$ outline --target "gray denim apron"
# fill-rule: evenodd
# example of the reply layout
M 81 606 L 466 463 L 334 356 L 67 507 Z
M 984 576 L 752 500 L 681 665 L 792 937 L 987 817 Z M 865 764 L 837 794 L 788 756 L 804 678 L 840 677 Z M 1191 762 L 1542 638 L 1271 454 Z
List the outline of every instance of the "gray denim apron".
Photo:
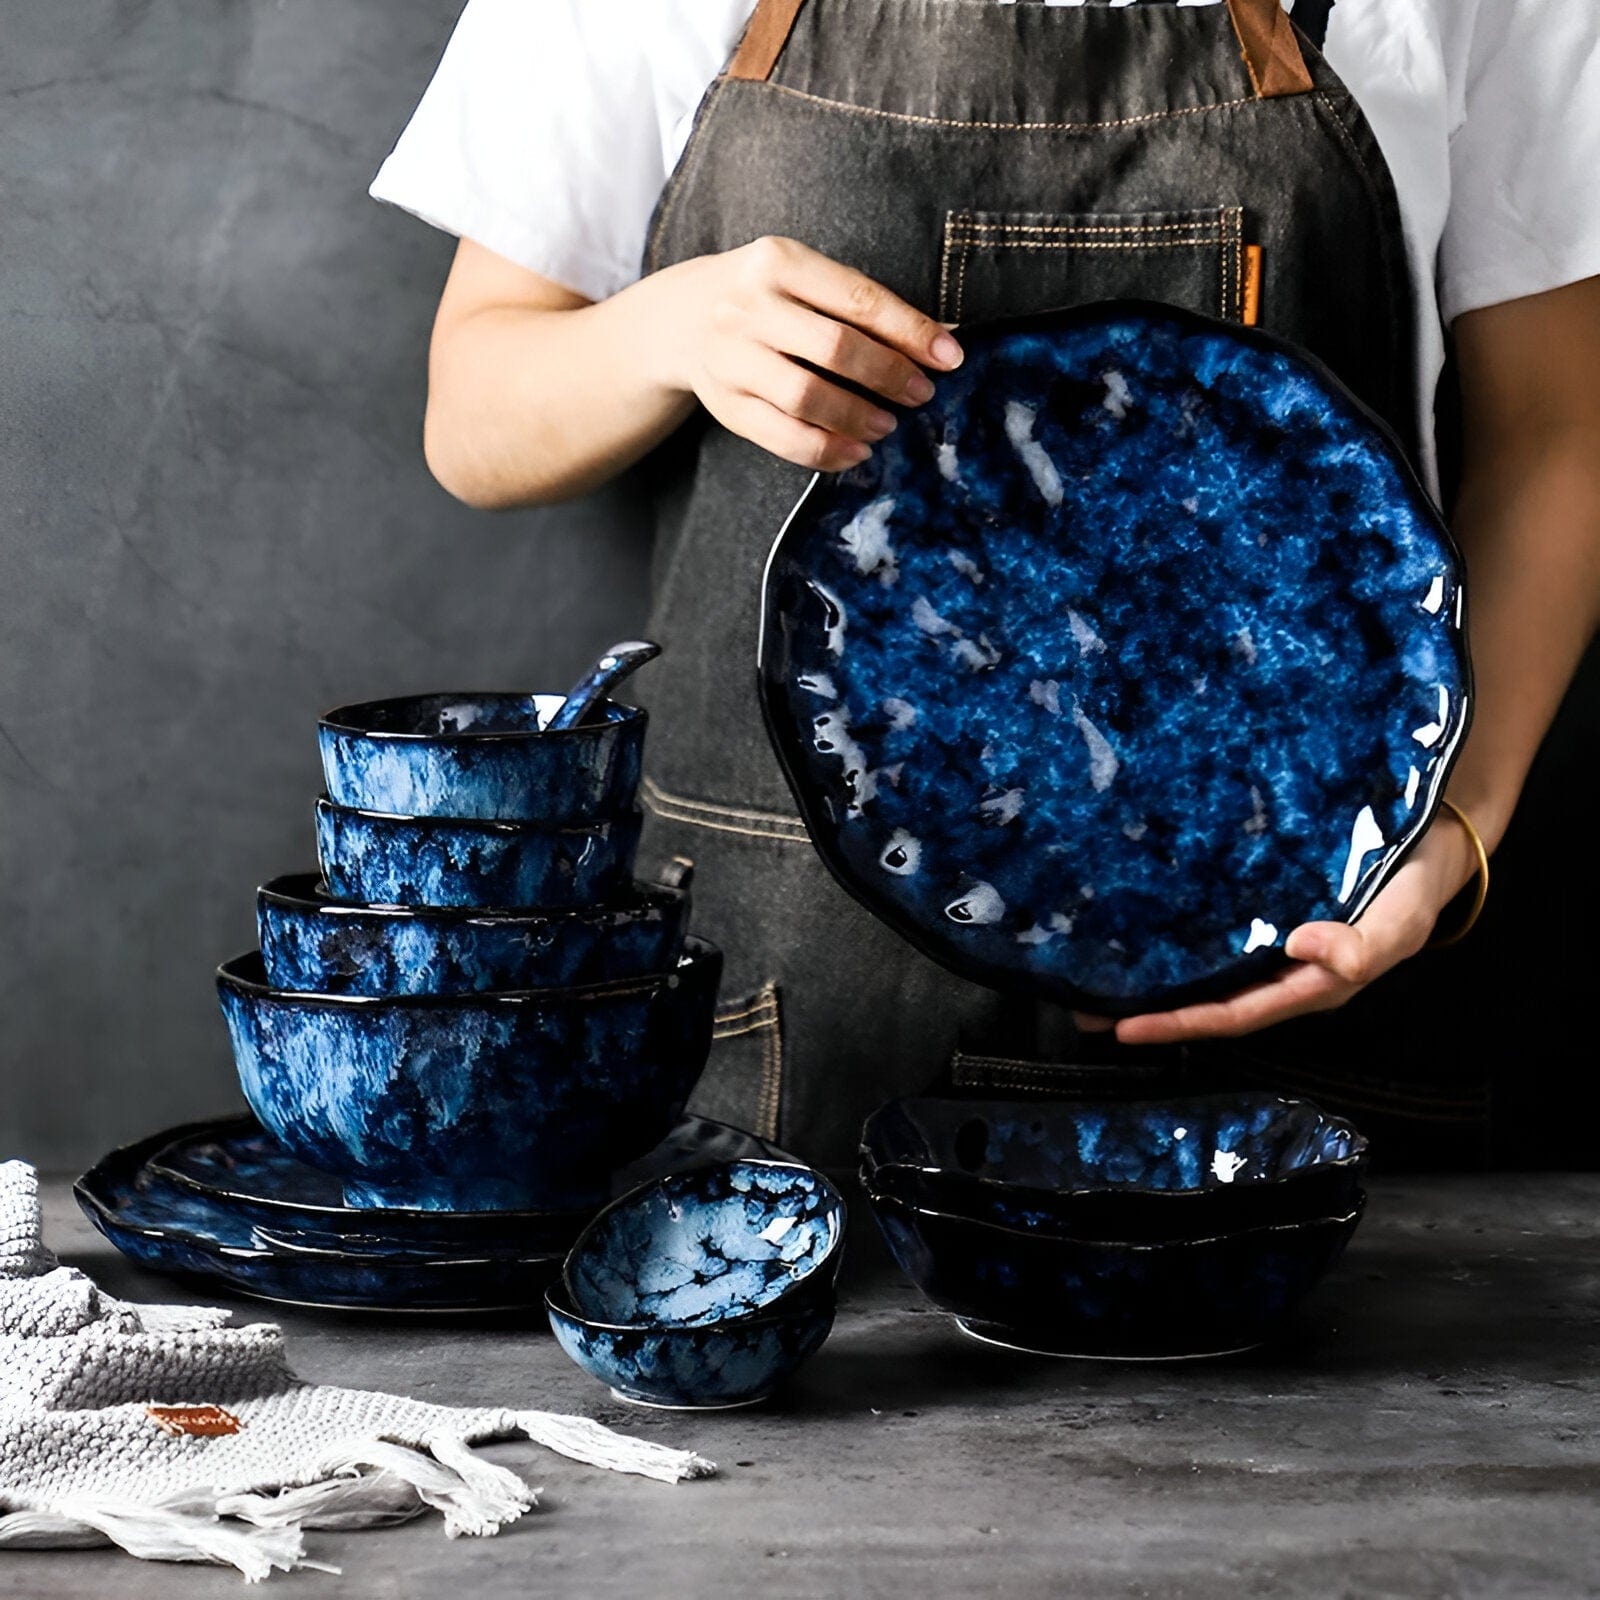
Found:
M 1317 353 L 1414 448 L 1417 433 L 1411 290 L 1394 187 L 1369 125 L 1337 77 L 1272 0 L 1234 0 L 1212 7 L 1003 4 L 982 0 L 762 0 L 729 67 L 708 89 L 686 149 L 659 202 L 646 251 L 646 270 L 783 234 L 863 271 L 944 322 L 969 321 L 1127 295 L 1156 299 L 1236 321 L 1253 320 Z M 765 736 L 755 688 L 758 595 L 768 546 L 810 477 L 700 416 L 663 450 L 651 633 L 666 649 L 642 680 L 653 723 L 645 784 L 647 868 L 677 856 L 695 861 L 695 927 L 725 949 L 727 965 L 716 1043 L 696 1104 L 827 1164 L 852 1160 L 863 1117 L 886 1097 L 917 1090 L 950 1069 L 997 1084 L 1030 1084 L 1074 1048 L 1070 1019 L 1054 1008 L 997 996 L 934 965 L 877 922 L 836 885 L 813 851 Z

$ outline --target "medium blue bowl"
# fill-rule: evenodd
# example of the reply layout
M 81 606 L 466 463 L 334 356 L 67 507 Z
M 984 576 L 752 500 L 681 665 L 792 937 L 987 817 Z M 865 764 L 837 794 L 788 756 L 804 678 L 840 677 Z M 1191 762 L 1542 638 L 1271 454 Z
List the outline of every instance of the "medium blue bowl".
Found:
M 562 825 L 391 815 L 349 809 L 319 798 L 317 809 L 318 853 L 326 885 L 335 898 L 367 905 L 488 908 L 565 907 L 597 904 L 619 893 L 629 883 L 643 819 L 637 809 L 591 823 Z
M 744 1160 L 659 1179 L 615 1200 L 577 1237 L 563 1275 L 574 1311 L 610 1326 L 704 1326 L 771 1312 L 797 1297 L 831 1299 L 842 1256 L 847 1211 L 837 1190 L 821 1173 L 799 1163 Z
M 1135 1359 L 1172 1359 L 1229 1353 L 1261 1344 L 1280 1332 L 1291 1311 L 1337 1260 L 1360 1219 L 1362 1201 L 1349 1214 L 1201 1239 L 1161 1243 L 1091 1242 L 922 1208 L 867 1184 L 867 1198 L 897 1264 L 938 1308 L 954 1315 L 964 1330 L 988 1341 L 1040 1353 Z
M 268 989 L 259 953 L 243 955 L 219 968 L 218 988 L 245 1097 L 261 1122 L 298 1159 L 343 1177 L 347 1204 L 434 1210 L 573 1209 L 605 1200 L 610 1170 L 657 1144 L 673 1125 L 702 1070 L 709 1046 L 722 954 L 703 940 L 691 939 L 672 973 L 600 986 L 453 997 L 372 998 L 289 994 Z
M 597 720 L 572 729 L 542 731 L 542 726 L 564 702 L 564 695 L 464 692 L 422 695 L 350 705 L 328 712 L 319 723 L 319 741 L 328 793 L 341 806 L 393 814 L 555 822 L 579 821 L 626 811 L 634 801 L 647 722 L 645 711 L 607 700 L 589 714 Z
M 638 1404 L 678 1409 L 718 1409 L 753 1404 L 766 1398 L 826 1341 L 834 1316 L 833 1299 L 806 1302 L 760 1316 L 695 1325 L 615 1326 L 581 1316 L 573 1306 L 563 1283 L 557 1280 L 546 1292 L 545 1302 L 558 1344 L 580 1368 L 610 1387 L 615 1397 Z
M 1350 1123 L 1304 1100 L 1266 1092 L 1237 1091 L 1134 1101 L 1059 1102 L 913 1097 L 889 1102 L 867 1119 L 862 1136 L 863 1175 L 877 1188 L 920 1206 L 1017 1227 L 1043 1227 L 1087 1240 L 1142 1242 L 1209 1237 L 1244 1229 L 1347 1214 L 1360 1202 L 1367 1141 Z
M 681 950 L 690 902 L 686 886 L 631 885 L 604 905 L 518 911 L 362 906 L 336 901 L 311 873 L 275 878 L 258 892 L 258 927 L 267 983 L 274 989 L 375 997 L 557 987 L 611 981 L 672 970 Z

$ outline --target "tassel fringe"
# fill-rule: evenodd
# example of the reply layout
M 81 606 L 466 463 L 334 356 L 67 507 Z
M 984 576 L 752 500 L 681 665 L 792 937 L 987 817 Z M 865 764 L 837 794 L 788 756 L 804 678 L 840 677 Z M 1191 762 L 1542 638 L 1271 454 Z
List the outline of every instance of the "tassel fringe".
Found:
M 593 1466 L 631 1473 L 670 1483 L 716 1475 L 716 1464 L 694 1453 L 617 1433 L 588 1418 L 536 1411 L 514 1412 L 515 1425 L 531 1439 L 571 1459 Z

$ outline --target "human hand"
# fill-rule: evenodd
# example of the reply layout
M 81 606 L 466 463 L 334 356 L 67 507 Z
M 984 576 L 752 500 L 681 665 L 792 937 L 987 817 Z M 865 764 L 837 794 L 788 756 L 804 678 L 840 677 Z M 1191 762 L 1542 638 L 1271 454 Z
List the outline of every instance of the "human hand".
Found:
M 655 290 L 671 299 L 655 324 L 665 331 L 659 370 L 667 386 L 695 395 L 722 425 L 787 461 L 824 471 L 839 471 L 860 463 L 897 424 L 893 414 L 844 386 L 839 379 L 901 407 L 920 405 L 935 392 L 924 368 L 947 372 L 960 364 L 964 354 L 946 329 L 873 280 L 793 240 L 768 237 L 731 251 L 686 261 L 655 275 Z
M 1337 1008 L 1377 978 L 1426 945 L 1440 912 L 1477 871 L 1478 857 L 1466 830 L 1447 809 L 1441 811 L 1408 857 L 1355 923 L 1310 922 L 1293 929 L 1284 946 L 1293 963 L 1266 981 L 1218 1001 L 1125 1018 L 1118 1021 L 1078 1013 L 1078 1025 L 1087 1032 L 1115 1032 L 1119 1043 L 1166 1044 L 1203 1038 L 1240 1036 L 1300 1015 Z

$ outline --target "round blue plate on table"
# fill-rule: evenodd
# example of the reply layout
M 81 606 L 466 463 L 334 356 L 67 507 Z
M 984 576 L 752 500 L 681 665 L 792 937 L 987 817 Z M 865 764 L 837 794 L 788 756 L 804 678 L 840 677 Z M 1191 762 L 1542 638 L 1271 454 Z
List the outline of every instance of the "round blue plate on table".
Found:
M 1270 335 L 1155 304 L 1116 302 L 960 330 L 967 360 L 855 470 L 813 480 L 772 547 L 764 585 L 759 672 L 768 731 L 817 849 L 848 891 L 933 958 L 976 981 L 1116 1016 L 1216 996 L 1270 975 L 1297 923 L 1357 918 L 1431 820 L 1470 715 L 1460 555 L 1393 435 L 1319 363 Z
M 344 1204 L 340 1180 L 294 1160 L 248 1114 L 208 1120 L 165 1131 L 109 1153 L 76 1182 L 74 1196 L 92 1223 L 128 1258 L 155 1271 L 208 1280 L 235 1293 L 280 1303 L 327 1309 L 438 1312 L 520 1310 L 536 1307 L 561 1266 L 567 1249 L 598 1208 L 580 1212 L 440 1212 L 353 1208 Z M 655 1150 L 612 1174 L 612 1196 L 659 1177 L 729 1160 L 789 1158 L 755 1135 L 704 1118 L 685 1116 Z

